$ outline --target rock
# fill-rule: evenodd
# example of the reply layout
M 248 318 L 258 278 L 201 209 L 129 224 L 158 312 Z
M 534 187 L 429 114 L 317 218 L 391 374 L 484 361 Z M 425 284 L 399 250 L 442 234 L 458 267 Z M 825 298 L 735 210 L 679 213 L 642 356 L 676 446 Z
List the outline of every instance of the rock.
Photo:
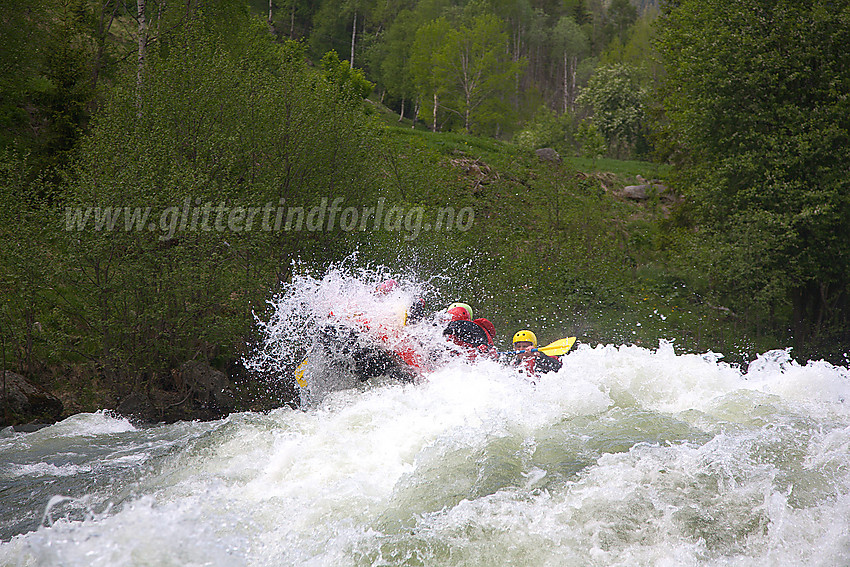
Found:
M 557 151 L 552 148 L 541 148 L 536 150 L 535 149 L 535 153 L 541 161 L 547 161 L 561 164 L 562 160 Z
M 124 416 L 139 419 L 145 421 L 154 421 L 158 415 L 154 404 L 149 397 L 139 392 L 132 392 L 121 400 L 116 409 L 118 413 Z
M 184 385 L 191 392 L 193 400 L 203 408 L 212 412 L 222 414 L 229 413 L 235 406 L 235 396 L 230 381 L 225 373 L 212 367 L 208 363 L 201 361 L 189 361 L 181 367 L 181 374 Z
M 147 422 L 172 422 L 182 420 L 202 420 L 217 419 L 230 413 L 236 407 L 236 399 L 233 385 L 226 374 L 202 361 L 189 361 L 173 374 L 175 382 L 171 388 L 153 386 L 145 392 L 133 391 L 123 398 L 116 409 L 121 415 Z
M 630 199 L 642 201 L 648 199 L 647 185 L 633 185 L 631 186 L 627 186 L 623 188 L 622 193 L 626 197 Z
M 28 423 L 53 423 L 61 417 L 63 409 L 62 402 L 56 397 L 42 388 L 29 382 L 22 376 L 10 371 L 5 371 L 5 394 L 0 390 L 0 396 L 5 395 L 5 399 L 0 400 L 3 410 L 0 414 L 0 425 L 16 425 Z M 2 381 L 0 381 L 0 388 L 2 388 Z
M 31 433 L 50 426 L 50 424 L 40 423 L 29 423 L 27 424 L 23 424 L 12 426 L 13 431 L 20 433 Z

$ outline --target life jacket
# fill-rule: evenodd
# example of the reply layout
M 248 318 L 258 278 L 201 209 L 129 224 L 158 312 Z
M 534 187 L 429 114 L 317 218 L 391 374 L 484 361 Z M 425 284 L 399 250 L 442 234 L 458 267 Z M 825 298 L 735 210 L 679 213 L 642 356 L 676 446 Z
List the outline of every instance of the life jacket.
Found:
M 468 360 L 474 360 L 479 356 L 495 358 L 499 355 L 493 346 L 492 336 L 487 329 L 487 324 L 495 331 L 493 324 L 483 318 L 473 321 L 462 319 L 451 321 L 444 330 L 443 335 L 456 345 L 465 349 Z M 483 326 L 479 321 L 486 321 Z
M 488 338 L 488 345 L 494 345 L 493 338 L 495 335 L 495 327 L 492 322 L 485 318 L 478 318 L 473 320 L 473 322 L 483 328 L 487 334 Z
M 376 323 L 368 319 L 361 313 L 355 313 L 347 318 L 355 324 L 355 329 L 348 329 L 348 343 L 353 343 L 359 333 L 367 333 L 388 351 L 394 353 L 407 365 L 417 370 L 422 368 L 424 357 L 420 350 L 414 345 L 409 336 L 394 325 L 389 325 L 382 323 Z M 403 313 L 396 324 L 403 327 L 406 322 L 406 313 Z M 328 316 L 332 318 L 336 315 L 331 311 Z M 330 338 L 335 339 L 337 334 Z
M 449 322 L 442 334 L 458 345 L 469 348 L 476 348 L 482 345 L 490 345 L 491 339 L 484 328 L 472 321 L 462 319 Z
M 546 355 L 543 353 L 538 353 L 538 355 L 524 358 L 517 358 L 516 364 L 524 369 L 527 374 L 532 377 L 537 377 L 540 373 L 553 372 L 559 371 L 563 364 L 559 358 Z
M 361 317 L 358 322 L 362 328 L 370 332 L 383 344 L 409 366 L 418 369 L 422 367 L 423 359 L 422 353 L 417 350 L 407 334 L 398 329 L 381 324 L 373 324 Z

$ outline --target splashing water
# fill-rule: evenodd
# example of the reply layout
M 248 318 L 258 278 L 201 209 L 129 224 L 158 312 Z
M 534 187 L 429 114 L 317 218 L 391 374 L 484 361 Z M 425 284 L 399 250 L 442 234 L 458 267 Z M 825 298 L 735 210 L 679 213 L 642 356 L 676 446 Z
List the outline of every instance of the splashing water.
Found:
M 850 371 L 823 362 L 795 363 L 784 350 L 763 354 L 744 373 L 713 355 L 677 354 L 669 343 L 654 349 L 615 345 L 581 346 L 564 357 L 561 371 L 542 375 L 533 384 L 495 361 L 454 358 L 426 373 L 418 383 L 383 382 L 331 390 L 310 409 L 234 414 L 223 420 L 140 427 L 107 413 L 82 414 L 33 433 L 1 432 L 0 450 L 0 565 L 134 566 L 167 565 L 257 566 L 486 565 L 550 566 L 573 565 L 848 565 L 850 554 Z M 275 300 L 276 313 L 297 312 L 306 325 L 283 317 L 268 320 L 269 336 L 281 337 L 325 316 L 334 276 L 290 290 Z M 335 285 L 356 310 L 369 305 L 378 277 L 351 281 L 341 278 Z M 264 345 L 260 359 L 269 365 L 297 361 L 302 352 L 285 345 Z M 393 293 L 416 295 L 408 281 Z M 376 311 L 385 301 L 374 297 Z
M 298 275 L 270 303 L 271 315 L 267 321 L 256 319 L 263 339 L 252 357 L 245 361 L 246 367 L 274 380 L 291 381 L 298 375 L 302 407 L 319 403 L 328 392 L 356 387 L 360 381 L 388 374 L 404 381 L 419 379 L 421 372 L 444 362 L 447 354 L 446 343 L 441 335 L 440 310 L 426 318 L 424 312 L 413 318 L 413 310 L 424 311 L 426 299 L 439 302 L 440 294 L 431 282 L 423 282 L 412 277 L 391 274 L 385 269 L 352 268 L 348 266 L 333 266 L 321 279 L 305 274 Z M 376 368 L 362 368 L 371 362 Z

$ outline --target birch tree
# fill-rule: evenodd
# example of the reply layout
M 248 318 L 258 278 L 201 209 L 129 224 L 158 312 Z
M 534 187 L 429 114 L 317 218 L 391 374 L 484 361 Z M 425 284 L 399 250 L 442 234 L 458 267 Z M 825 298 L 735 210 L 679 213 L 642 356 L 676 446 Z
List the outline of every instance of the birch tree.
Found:
M 438 51 L 434 54 L 433 71 L 436 80 L 452 96 L 448 107 L 462 118 L 464 131 L 471 132 L 479 111 L 484 103 L 495 99 L 511 91 L 515 78 L 524 65 L 525 60 L 513 61 L 508 49 L 508 37 L 500 20 L 491 14 L 483 14 L 474 18 L 470 25 L 448 30 Z
M 589 46 L 588 39 L 574 19 L 568 16 L 564 16 L 558 22 L 552 32 L 553 40 L 554 54 L 562 60 L 563 113 L 575 111 L 576 85 L 576 75 L 579 57 L 587 53 Z
M 424 100 L 432 100 L 432 106 L 422 106 L 423 118 L 426 120 L 430 118 L 432 131 L 438 131 L 438 120 L 439 98 L 444 88 L 435 75 L 435 71 L 439 52 L 442 48 L 450 32 L 450 26 L 446 18 L 440 18 L 424 25 L 417 30 L 411 54 L 411 68 L 418 96 Z

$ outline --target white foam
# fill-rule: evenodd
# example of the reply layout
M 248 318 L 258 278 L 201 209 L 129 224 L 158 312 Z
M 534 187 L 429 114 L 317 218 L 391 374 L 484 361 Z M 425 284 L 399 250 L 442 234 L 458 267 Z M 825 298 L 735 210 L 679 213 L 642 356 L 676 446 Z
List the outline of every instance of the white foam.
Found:
M 565 357 L 562 370 L 529 381 L 513 369 L 490 361 L 451 360 L 413 384 L 377 382 L 332 393 L 311 409 L 237 414 L 215 423 L 182 423 L 139 432 L 109 416 L 82 416 L 63 425 L 70 436 L 120 429 L 128 440 L 145 435 L 138 453 L 119 451 L 103 459 L 129 459 L 161 444 L 175 449 L 159 466 L 146 471 L 112 508 L 75 516 L 56 506 L 53 525 L 0 544 L 0 564 L 9 565 L 357 565 L 653 565 L 841 565 L 850 562 L 850 419 L 846 409 L 848 369 L 820 362 L 798 365 L 781 352 L 767 353 L 743 373 L 714 354 L 677 354 L 669 343 L 654 349 L 616 345 L 582 346 Z M 10 439 L 27 455 L 26 435 Z M 17 466 L 39 468 L 22 457 Z

